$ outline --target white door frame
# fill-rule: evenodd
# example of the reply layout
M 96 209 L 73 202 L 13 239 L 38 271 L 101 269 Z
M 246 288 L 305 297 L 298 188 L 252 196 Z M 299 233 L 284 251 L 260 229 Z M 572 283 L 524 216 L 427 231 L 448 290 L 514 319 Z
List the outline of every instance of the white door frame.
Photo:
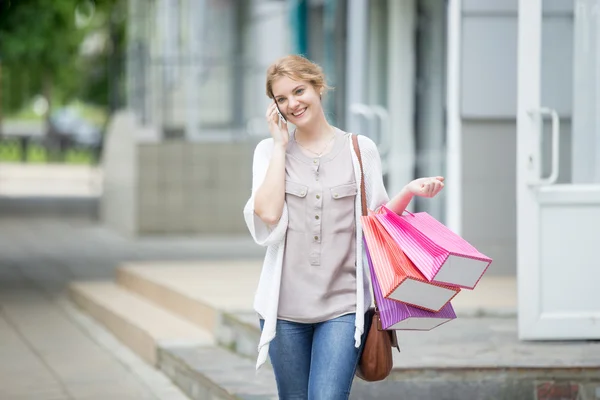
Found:
M 555 184 L 558 173 L 558 137 L 560 133 L 558 113 L 542 106 L 541 91 L 542 0 L 519 0 L 518 53 L 517 173 L 517 251 L 518 315 L 519 338 L 524 339 L 591 339 L 600 338 L 600 310 L 593 308 L 598 302 L 593 285 L 600 280 L 600 270 L 593 267 L 598 262 L 594 244 L 600 235 L 594 219 L 600 219 L 600 185 Z M 541 134 L 544 114 L 549 115 L 553 130 L 552 172 L 548 178 L 541 178 Z
M 415 151 L 414 128 L 414 114 L 415 48 L 414 44 L 415 14 L 415 0 L 388 0 L 388 83 L 389 87 L 387 100 L 388 110 L 393 110 L 389 116 L 389 123 L 392 130 L 388 160 L 389 171 L 388 176 L 388 191 L 391 195 L 395 195 L 409 182 L 414 178 Z
M 462 0 L 449 0 L 447 8 L 448 12 L 447 33 L 447 75 L 446 82 L 447 86 L 446 101 L 447 111 L 446 115 L 447 131 L 447 141 L 446 158 L 447 162 L 446 179 L 446 201 L 445 224 L 453 231 L 460 235 L 462 228 L 462 156 L 461 152 L 462 142 L 462 126 L 460 106 L 461 98 L 461 59 L 462 17 Z

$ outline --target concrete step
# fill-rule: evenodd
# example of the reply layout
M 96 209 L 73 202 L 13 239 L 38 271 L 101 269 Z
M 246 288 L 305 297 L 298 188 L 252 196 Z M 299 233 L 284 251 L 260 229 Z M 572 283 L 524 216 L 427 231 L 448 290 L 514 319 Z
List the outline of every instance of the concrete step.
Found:
M 70 294 L 74 302 L 107 328 L 122 342 L 129 347 L 148 363 L 161 370 L 192 399 L 237 400 L 241 399 L 264 400 L 277 399 L 277 393 L 273 372 L 268 367 L 264 368 L 257 374 L 255 370 L 255 361 L 214 344 L 213 335 L 208 331 L 176 315 L 125 287 L 108 282 L 78 282 L 70 285 Z M 175 295 L 167 291 L 167 305 L 169 297 Z M 160 290 L 156 295 L 160 296 Z
M 201 326 L 214 334 L 219 344 L 237 352 L 244 356 L 252 358 L 256 356 L 256 346 L 260 335 L 257 318 L 252 308 L 254 294 L 261 267 L 261 261 L 212 261 L 208 262 L 172 262 L 130 263 L 119 268 L 117 272 L 117 283 L 197 325 Z M 516 312 L 516 285 L 514 277 L 484 277 L 474 291 L 464 290 L 452 301 L 459 318 L 472 317 L 512 317 Z
M 210 261 L 212 262 L 133 263 L 124 265 L 117 270 L 117 280 L 118 284 L 181 317 L 213 333 L 217 344 L 247 358 L 255 360 L 260 334 L 255 313 L 251 310 L 256 282 L 261 266 L 261 262 Z
M 409 331 L 397 331 L 401 353 L 394 351 L 394 368 L 391 375 L 384 382 L 370 383 L 355 379 L 350 399 L 398 399 L 398 393 L 403 393 L 402 398 L 445 399 L 536 399 L 600 399 L 600 342 L 542 342 L 535 343 L 519 341 L 517 335 L 517 321 L 513 318 L 471 318 L 463 317 L 443 325 L 429 332 Z M 227 332 L 233 342 L 229 347 L 245 357 L 254 360 L 256 356 L 255 344 L 260 334 L 258 322 L 254 313 L 227 313 L 221 320 L 222 332 Z M 543 393 L 554 395 L 544 397 Z
M 579 400 L 587 399 L 595 400 L 600 398 L 599 388 L 600 381 L 597 370 L 566 370 L 548 371 L 532 369 L 514 369 L 498 370 L 494 372 L 473 368 L 468 369 L 446 369 L 411 371 L 393 371 L 392 375 L 382 382 L 368 383 L 356 379 L 353 385 L 350 400 L 374 399 L 383 400 L 416 399 L 455 400 L 461 399 L 480 400 Z
M 394 351 L 394 369 L 400 371 L 447 369 L 465 369 L 498 370 L 514 368 L 533 369 L 578 369 L 593 368 L 600 371 L 600 341 L 555 341 L 537 342 L 519 341 L 517 333 L 517 320 L 512 318 L 457 318 L 430 331 L 396 331 L 401 352 Z M 254 315 L 249 313 L 229 313 L 224 316 L 221 323 L 238 333 L 236 339 L 240 342 L 231 348 L 246 349 L 246 343 L 256 342 L 260 332 L 258 321 Z M 253 353 L 243 354 L 247 356 L 256 356 L 256 348 Z
M 399 331 L 398 335 L 402 353 L 394 353 L 394 372 L 384 382 L 366 383 L 357 379 L 352 390 L 351 399 L 398 399 L 398 393 L 404 393 L 406 398 L 469 399 L 506 399 L 579 398 L 600 399 L 600 342 L 526 342 L 518 340 L 516 319 L 511 310 L 514 304 L 514 279 L 484 278 L 476 290 L 461 293 L 463 302 L 456 308 L 460 317 L 429 332 Z M 140 263 L 125 265 L 118 270 L 117 281 L 121 290 L 179 320 L 196 326 L 211 333 L 221 347 L 199 345 L 195 343 L 159 344 L 155 346 L 154 361 L 191 399 L 246 399 L 263 400 L 275 398 L 273 373 L 268 364 L 255 374 L 256 348 L 260 332 L 256 315 L 252 309 L 253 297 L 260 271 L 260 262 L 210 261 L 211 262 Z M 125 342 L 131 347 L 136 346 L 136 341 Z M 130 310 L 123 313 L 123 319 L 134 311 Z M 157 316 L 163 325 L 170 325 Z M 111 296 L 103 293 L 102 298 Z
M 217 332 L 222 313 L 248 311 L 252 309 L 253 298 L 259 275 L 262 261 L 226 261 L 214 260 L 210 261 L 187 262 L 137 263 L 126 264 L 117 269 L 117 283 L 162 307 L 213 333 Z
M 214 343 L 213 336 L 207 331 L 165 310 L 145 299 L 111 282 L 77 282 L 70 285 L 70 296 L 77 305 L 106 327 L 121 341 L 130 348 L 149 364 L 156 366 L 158 362 L 157 357 L 159 347 L 178 344 L 209 345 Z
M 518 339 L 516 318 L 496 317 L 476 318 L 461 317 L 429 332 L 409 331 L 397 331 L 402 353 L 394 352 L 394 368 L 392 374 L 383 382 L 367 383 L 356 378 L 352 391 L 351 399 L 398 399 L 398 393 L 403 393 L 403 398 L 450 399 L 550 399 L 554 398 L 575 399 L 600 399 L 600 341 L 526 342 Z M 255 345 L 258 341 L 260 330 L 255 314 L 251 312 L 225 313 L 221 320 L 221 332 L 231 340 L 229 347 L 245 357 L 255 360 L 256 355 Z M 555 393 L 554 397 L 544 397 L 543 393 Z
M 278 398 L 274 375 L 270 368 L 263 368 L 257 373 L 255 369 L 255 362 L 239 356 L 225 349 L 216 347 L 180 346 L 160 349 L 160 369 L 193 400 L 203 400 L 207 399 L 218 400 L 269 400 Z
M 257 356 L 257 346 L 261 335 L 258 318 L 254 312 L 228 312 L 222 314 L 220 320 L 217 338 L 219 344 L 242 356 L 255 361 Z M 270 364 L 269 359 L 266 364 Z

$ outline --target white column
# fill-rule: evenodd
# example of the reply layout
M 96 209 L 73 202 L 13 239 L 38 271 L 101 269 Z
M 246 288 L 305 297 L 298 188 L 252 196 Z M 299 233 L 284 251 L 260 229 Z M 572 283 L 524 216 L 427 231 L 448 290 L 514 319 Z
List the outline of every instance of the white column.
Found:
M 188 72 L 185 78 L 186 110 L 185 133 L 187 140 L 197 139 L 200 135 L 200 125 L 201 121 L 200 117 L 201 107 L 200 101 L 201 85 L 201 76 L 203 65 L 203 43 L 204 23 L 205 21 L 203 13 L 206 8 L 205 0 L 187 0 L 187 30 L 186 66 L 185 68 Z
M 445 136 L 445 123 L 444 119 L 445 103 L 445 91 L 444 63 L 446 39 L 445 27 L 446 23 L 446 3 L 438 0 L 421 0 L 420 4 L 426 17 L 419 23 L 424 25 L 419 28 L 420 36 L 419 60 L 417 64 L 420 70 L 417 76 L 420 96 L 416 108 L 419 123 L 417 133 L 418 140 L 417 147 L 417 176 L 429 176 L 444 175 L 446 171 Z M 445 220 L 445 203 L 446 191 L 442 191 L 440 195 L 432 199 L 418 198 L 414 199 L 420 211 L 426 211 L 441 222 Z
M 414 127 L 413 117 L 414 113 L 415 50 L 414 41 L 415 19 L 415 0 L 389 0 L 388 7 L 388 61 L 388 107 L 390 119 L 391 139 L 391 146 L 388 159 L 388 191 L 392 197 L 414 178 L 415 152 Z
M 596 0 L 577 0 L 575 4 L 573 69 L 574 73 L 573 94 L 572 152 L 572 183 L 600 183 L 600 111 L 600 59 L 600 3 Z
M 252 82 L 249 90 L 248 105 L 251 115 L 256 116 L 259 126 L 268 134 L 267 126 L 264 122 L 264 115 L 266 108 L 272 101 L 267 96 L 265 90 L 266 69 L 279 58 L 290 53 L 291 47 L 288 5 L 284 2 L 273 2 L 254 0 L 251 4 L 251 17 L 254 41 L 250 44 L 254 67 Z
M 161 118 L 159 127 L 167 127 L 173 123 L 173 91 L 175 87 L 178 74 L 179 63 L 178 62 L 179 51 L 178 32 L 178 0 L 159 0 L 156 15 L 158 21 L 159 33 L 156 37 L 160 42 L 158 58 L 158 62 L 160 73 L 160 78 L 158 97 L 158 107 L 160 111 Z
M 163 41 L 163 55 L 166 67 L 167 78 L 169 86 L 175 83 L 178 75 L 178 69 L 179 65 L 178 61 L 179 53 L 179 37 L 178 33 L 179 29 L 179 4 L 178 0 L 163 0 L 164 13 L 163 15 L 165 26 Z
M 446 105 L 447 113 L 446 117 L 447 125 L 447 144 L 446 201 L 446 225 L 459 235 L 462 228 L 462 157 L 461 153 L 462 131 L 460 106 L 461 94 L 460 89 L 461 43 L 462 0 L 448 0 L 447 46 L 447 96 Z
M 384 64 L 384 60 L 381 56 L 387 53 L 387 47 L 384 48 L 387 42 L 386 38 L 381 35 L 388 36 L 388 32 L 382 32 L 381 26 L 383 22 L 387 20 L 387 16 L 385 13 L 385 4 L 380 1 L 376 1 L 369 4 L 369 16 L 367 32 L 368 43 L 367 47 L 366 70 L 367 68 L 365 87 L 365 98 L 363 102 L 370 105 L 382 105 L 382 92 L 387 95 L 387 76 L 382 76 L 382 71 L 386 70 L 387 65 Z
M 364 103 L 366 99 L 365 81 L 366 77 L 366 59 L 368 55 L 367 48 L 367 40 L 368 32 L 367 28 L 368 20 L 368 4 L 367 0 L 353 0 L 348 3 L 347 27 L 348 31 L 347 42 L 347 48 L 346 96 L 346 121 L 345 130 L 349 132 L 356 132 L 360 126 L 356 117 L 350 113 L 351 105 L 357 103 Z
M 149 22 L 154 18 L 155 24 L 155 31 L 152 30 L 152 24 L 148 28 L 148 32 L 152 39 L 151 60 L 150 66 L 151 70 L 152 93 L 149 98 L 150 106 L 150 122 L 160 130 L 162 138 L 162 128 L 165 123 L 167 113 L 166 108 L 167 101 L 166 100 L 166 75 L 165 56 L 166 58 L 168 29 L 167 16 L 168 0 L 157 0 L 152 6 L 153 13 Z

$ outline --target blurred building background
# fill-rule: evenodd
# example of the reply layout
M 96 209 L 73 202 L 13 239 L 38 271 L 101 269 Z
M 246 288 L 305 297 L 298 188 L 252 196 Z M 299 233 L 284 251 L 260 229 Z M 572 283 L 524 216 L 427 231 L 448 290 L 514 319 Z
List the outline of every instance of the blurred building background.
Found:
M 257 141 L 268 135 L 262 114 L 268 103 L 264 86 L 266 67 L 278 57 L 298 52 L 322 65 L 334 89 L 325 100 L 328 119 L 342 129 L 371 136 L 380 146 L 389 194 L 397 193 L 406 182 L 418 176 L 445 175 L 448 183 L 444 194 L 433 200 L 415 199 L 414 209 L 427 211 L 460 233 L 495 261 L 491 274 L 516 274 L 516 107 L 517 1 L 503 2 L 465 0 L 453 14 L 446 1 L 342 0 L 201 0 L 129 0 L 128 9 L 126 96 L 131 118 L 114 119 L 105 154 L 104 218 L 110 225 L 132 234 L 238 234 L 246 231 L 240 212 L 249 193 L 252 151 Z M 573 2 L 544 2 L 548 12 L 547 45 L 553 49 L 543 74 L 550 102 L 556 104 L 566 118 L 564 137 L 568 142 L 572 81 L 555 78 L 571 72 Z M 570 154 L 565 150 L 561 179 L 570 180 Z
M 27 125 L 5 117 L 4 142 L 30 148 L 22 151 L 35 159 L 40 142 L 72 162 L 82 159 L 97 167 L 104 183 L 93 191 L 99 198 L 99 219 L 117 232 L 132 237 L 151 235 L 244 235 L 247 231 L 240 212 L 250 193 L 252 156 L 255 145 L 269 134 L 263 116 L 269 101 L 265 93 L 265 69 L 281 55 L 300 53 L 321 64 L 334 90 L 324 98 L 328 120 L 342 129 L 367 135 L 377 142 L 383 159 L 386 187 L 392 196 L 415 176 L 445 175 L 447 188 L 434 200 L 415 199 L 411 209 L 429 212 L 494 260 L 491 275 L 516 276 L 518 227 L 517 210 L 518 13 L 519 1 L 457 0 L 101 0 L 74 2 L 77 16 L 68 32 L 79 32 L 68 49 L 57 38 L 56 45 L 62 52 L 39 53 L 36 57 L 59 72 L 31 80 L 32 71 L 20 72 L 16 47 L 5 41 L 2 48 L 4 114 L 22 103 L 46 119 L 33 128 L 39 135 L 18 135 Z M 600 179 L 600 158 L 598 110 L 598 3 L 593 0 L 544 0 L 541 48 L 541 102 L 560 118 L 560 147 L 552 145 L 550 124 L 545 124 L 540 144 L 542 176 L 556 175 L 558 183 L 597 183 Z M 95 116 L 96 109 L 88 104 L 99 104 L 103 110 L 99 134 L 76 115 Z M 59 110 L 54 98 L 79 100 Z M 78 74 L 59 68 L 68 58 Z M 60 96 L 51 92 L 48 77 L 53 77 Z M 70 131 L 70 142 L 62 139 L 61 131 Z M 4 145 L 2 158 L 11 153 Z
M 110 135 L 106 154 L 105 217 L 121 229 L 133 233 L 242 233 L 246 230 L 239 213 L 249 193 L 252 151 L 257 142 L 268 135 L 263 115 L 269 101 L 265 93 L 265 69 L 278 57 L 291 53 L 303 54 L 321 65 L 334 89 L 325 99 L 327 116 L 332 123 L 343 129 L 371 136 L 380 146 L 389 191 L 395 192 L 416 175 L 446 174 L 445 120 L 447 11 L 445 2 L 435 1 L 175 1 L 129 1 L 127 67 L 127 104 L 137 127 L 128 140 L 136 142 L 135 153 L 115 155 L 124 163 L 135 162 L 137 192 L 126 196 L 137 198 L 134 212 L 123 209 L 123 187 L 136 187 L 131 181 L 119 183 L 122 170 L 109 160 L 112 137 L 116 148 L 123 149 L 123 135 Z M 441 198 L 427 202 L 416 201 L 418 208 L 428 210 L 441 219 L 446 219 L 445 200 Z
M 142 371 L 137 363 L 71 306 L 72 300 L 141 358 L 165 374 L 191 398 L 211 397 L 217 385 L 218 393 L 275 393 L 273 376 L 254 374 L 254 359 L 260 330 L 251 304 L 265 251 L 250 239 L 241 212 L 250 194 L 253 150 L 259 141 L 269 136 L 263 114 L 270 101 L 265 92 L 266 68 L 279 57 L 292 53 L 303 54 L 321 65 L 334 89 L 323 98 L 328 121 L 344 130 L 369 136 L 379 145 L 388 192 L 393 195 L 414 177 L 444 174 L 448 185 L 437 199 L 413 199 L 411 210 L 429 212 L 494 260 L 475 290 L 463 290 L 452 302 L 459 319 L 433 332 L 400 332 L 403 348 L 395 360 L 393 377 L 376 388 L 358 381 L 352 398 L 396 398 L 399 392 L 418 398 L 537 398 L 598 398 L 599 273 L 596 250 L 600 227 L 600 0 L 54 0 L 0 0 L 0 338 L 0 351 L 9 361 L 0 376 L 0 399 L 44 393 L 53 398 L 171 398 L 164 389 L 174 385 Z

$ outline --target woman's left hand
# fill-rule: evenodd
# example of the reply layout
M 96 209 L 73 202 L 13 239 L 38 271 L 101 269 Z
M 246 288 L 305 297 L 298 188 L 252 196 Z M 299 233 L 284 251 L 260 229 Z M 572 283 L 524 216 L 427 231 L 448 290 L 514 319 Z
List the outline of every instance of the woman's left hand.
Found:
M 443 189 L 444 185 L 444 177 L 440 176 L 435 177 L 429 177 L 419 178 L 412 181 L 406 186 L 409 192 L 416 196 L 431 198 L 435 196 Z

